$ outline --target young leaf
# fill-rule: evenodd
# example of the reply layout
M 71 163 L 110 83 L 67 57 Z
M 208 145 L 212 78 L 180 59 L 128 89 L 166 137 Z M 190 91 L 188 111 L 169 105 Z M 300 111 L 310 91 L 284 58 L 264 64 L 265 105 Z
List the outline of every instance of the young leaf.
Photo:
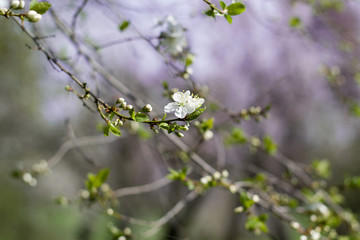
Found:
M 122 22 L 119 26 L 119 30 L 121 31 L 125 31 L 130 25 L 130 21 L 126 20 Z
M 46 2 L 37 2 L 37 0 L 33 0 L 30 4 L 30 10 L 33 10 L 37 12 L 37 13 L 42 15 L 48 11 L 52 5 L 50 3 Z
M 223 10 L 226 8 L 226 4 L 222 1 L 220 1 L 220 5 Z
M 265 137 L 264 135 L 263 141 L 264 149 L 268 154 L 272 155 L 276 153 L 277 151 L 277 147 L 278 149 L 277 145 L 270 136 L 266 135 Z
M 110 131 L 116 136 L 121 136 L 121 133 L 119 128 L 114 126 L 110 121 L 108 125 Z
M 104 136 L 109 136 L 110 129 L 109 125 L 107 125 L 103 127 L 103 130 Z
M 231 24 L 232 22 L 232 17 L 230 15 L 226 14 L 224 16 L 227 21 Z
M 215 13 L 213 9 L 211 9 L 205 12 L 202 12 L 206 15 L 212 17 L 215 19 Z
M 139 112 L 139 114 L 138 112 L 135 116 L 135 121 L 138 122 L 142 122 L 149 121 L 149 120 L 148 116 L 144 113 Z
M 289 23 L 290 27 L 294 28 L 298 28 L 301 27 L 302 23 L 300 18 L 298 17 L 292 17 L 291 19 L 290 17 Z
M 231 4 L 227 7 L 228 13 L 228 14 L 232 16 L 241 14 L 242 13 L 243 13 L 246 9 L 245 5 L 239 2 Z
M 198 109 L 186 117 L 185 118 L 186 121 L 191 121 L 199 117 L 206 109 L 207 108 L 200 108 Z
M 95 184 L 95 188 L 96 186 L 97 188 L 101 186 L 107 179 L 109 175 L 110 171 L 108 168 L 107 168 L 100 170 L 96 176 Z

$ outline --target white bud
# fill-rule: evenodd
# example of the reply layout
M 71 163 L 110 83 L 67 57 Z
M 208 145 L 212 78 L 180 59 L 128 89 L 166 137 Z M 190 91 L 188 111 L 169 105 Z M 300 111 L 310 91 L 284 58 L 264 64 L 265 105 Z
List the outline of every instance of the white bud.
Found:
M 230 185 L 229 188 L 230 192 L 232 193 L 236 193 L 238 189 L 236 185 L 232 184 L 234 185 Z
M 301 235 L 300 238 L 300 240 L 308 240 L 307 236 L 303 235 Z
M 41 20 L 42 16 L 35 11 L 33 10 L 29 10 L 26 14 L 25 16 L 27 17 L 29 21 L 33 22 L 37 22 Z
M 108 209 L 106 210 L 108 211 L 106 211 L 108 215 L 112 216 L 114 214 L 114 210 L 110 208 Z
M 122 236 L 121 236 L 117 239 L 120 240 L 126 240 L 126 237 Z
M 314 230 L 312 230 L 310 231 L 311 239 L 314 240 L 319 240 L 321 238 L 321 234 L 318 232 Z
M 300 224 L 297 222 L 291 222 L 290 224 L 292 228 L 295 228 L 293 229 L 298 230 L 300 228 Z
M 212 131 L 211 130 L 207 130 L 206 132 L 205 130 L 204 136 L 203 136 L 206 141 L 212 139 L 214 135 Z
M 234 209 L 235 214 L 236 213 L 240 213 L 244 211 L 244 207 L 242 206 L 240 206 Z
M 0 13 L 1 15 L 5 15 L 5 13 L 9 10 L 6 8 L 0 8 Z
M 29 173 L 25 173 L 22 177 L 23 181 L 26 183 L 30 183 L 31 182 L 33 178 L 31 174 Z
M 218 180 L 219 179 L 221 178 L 221 173 L 219 172 L 215 172 L 213 175 L 214 178 Z
M 256 203 L 260 201 L 260 197 L 259 196 L 255 194 L 255 195 L 252 196 L 252 200 Z
M 229 177 L 229 173 L 226 169 L 222 171 L 222 175 L 224 178 L 228 178 Z
M 310 220 L 314 222 L 317 221 L 317 216 L 313 214 L 313 215 L 310 216 Z
M 205 185 L 208 183 L 208 179 L 206 177 L 202 177 L 200 180 L 201 183 Z
M 151 112 L 153 109 L 151 105 L 150 104 L 146 104 L 144 108 L 146 111 Z
M 34 17 L 33 22 L 39 22 L 41 20 L 42 16 L 43 15 L 38 14 Z
M 33 177 L 29 183 L 30 186 L 35 187 L 37 184 L 37 180 L 34 178 Z
M 17 9 L 19 7 L 20 3 L 21 2 L 17 0 L 14 0 L 10 1 L 10 8 Z
M 125 107 L 129 110 L 132 110 L 133 108 L 133 106 L 131 105 L 127 105 L 127 107 Z
M 132 234 L 132 230 L 128 227 L 127 226 L 124 230 L 124 233 L 126 236 L 130 236 Z
M 90 195 L 89 191 L 85 190 L 82 190 L 80 193 L 80 197 L 83 199 L 88 199 Z
M 25 1 L 23 0 L 21 0 L 19 5 L 19 9 L 23 9 L 25 6 Z

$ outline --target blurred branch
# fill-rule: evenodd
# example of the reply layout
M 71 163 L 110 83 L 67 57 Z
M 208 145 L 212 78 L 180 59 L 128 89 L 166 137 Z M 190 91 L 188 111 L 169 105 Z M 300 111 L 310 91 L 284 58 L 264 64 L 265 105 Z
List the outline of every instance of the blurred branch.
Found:
M 77 20 L 78 17 L 85 7 L 88 2 L 88 0 L 83 0 L 82 4 L 78 7 L 72 19 L 71 27 L 73 32 L 75 33 L 75 31 Z
M 119 198 L 126 196 L 132 195 L 141 194 L 149 192 L 154 191 L 171 183 L 172 181 L 166 177 L 164 177 L 151 183 L 139 186 L 122 188 L 114 191 L 116 197 Z
M 118 138 L 107 137 L 101 136 L 91 136 L 89 137 L 82 137 L 70 140 L 64 143 L 54 155 L 48 160 L 48 164 L 49 168 L 53 167 L 60 162 L 66 153 L 70 150 L 74 148 L 93 145 L 106 144 L 118 140 Z
M 187 203 L 194 200 L 198 195 L 199 194 L 195 191 L 191 191 L 186 197 L 180 201 L 170 210 L 161 218 L 154 222 L 154 225 L 153 225 L 151 230 L 147 231 L 144 235 L 146 236 L 144 237 L 149 237 L 155 234 L 159 231 L 161 227 L 167 223 L 172 219 L 185 207 Z

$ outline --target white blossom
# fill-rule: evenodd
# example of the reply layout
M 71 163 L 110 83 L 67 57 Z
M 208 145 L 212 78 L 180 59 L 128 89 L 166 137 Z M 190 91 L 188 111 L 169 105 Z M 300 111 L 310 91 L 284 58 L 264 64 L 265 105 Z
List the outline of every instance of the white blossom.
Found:
M 175 116 L 179 118 L 185 118 L 186 115 L 192 113 L 204 103 L 204 99 L 195 96 L 195 97 L 191 95 L 189 90 L 188 89 L 185 93 L 181 92 L 177 92 L 172 95 L 172 97 L 175 102 L 168 103 L 164 108 L 164 111 L 168 113 L 171 112 L 175 112 Z
M 162 38 L 159 44 L 165 48 L 165 52 L 168 53 L 173 56 L 177 56 L 178 54 L 182 53 L 187 46 L 187 42 L 185 36 L 185 29 L 176 21 L 174 17 L 170 15 L 159 21 L 157 25 L 166 27 L 165 31 L 161 34 Z

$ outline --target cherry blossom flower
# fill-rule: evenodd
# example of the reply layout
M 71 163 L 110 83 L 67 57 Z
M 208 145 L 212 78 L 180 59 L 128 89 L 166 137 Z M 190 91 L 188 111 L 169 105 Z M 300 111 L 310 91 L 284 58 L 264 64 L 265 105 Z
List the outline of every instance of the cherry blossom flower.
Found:
M 190 91 L 188 89 L 185 93 L 183 92 L 177 92 L 172 95 L 172 97 L 175 102 L 168 103 L 164 108 L 164 111 L 167 113 L 171 112 L 175 112 L 175 116 L 179 118 L 185 118 L 185 116 L 192 113 L 203 104 L 205 100 L 196 96 L 191 95 Z

